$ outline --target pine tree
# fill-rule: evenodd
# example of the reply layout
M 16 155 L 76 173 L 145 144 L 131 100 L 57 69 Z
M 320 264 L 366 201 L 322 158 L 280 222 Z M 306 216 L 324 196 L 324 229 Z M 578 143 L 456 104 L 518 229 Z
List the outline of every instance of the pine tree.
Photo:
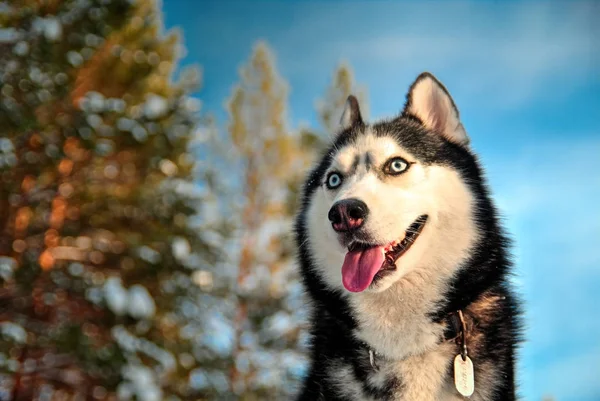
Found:
M 326 89 L 324 97 L 316 101 L 316 110 L 321 124 L 321 128 L 304 128 L 299 130 L 299 143 L 301 154 L 305 154 L 305 165 L 310 164 L 319 156 L 331 139 L 339 130 L 340 121 L 348 96 L 353 95 L 357 97 L 359 101 L 363 118 L 368 118 L 368 105 L 367 90 L 355 82 L 351 66 L 347 63 L 340 63 L 333 74 L 332 81 Z M 290 210 L 295 211 L 299 209 L 301 179 L 289 184 L 289 200 Z
M 0 86 L 0 367 L 0 398 L 14 400 L 47 399 L 116 399 L 158 400 L 167 399 L 195 399 L 227 390 L 224 348 L 213 342 L 215 321 L 203 315 L 223 289 L 214 268 L 218 263 L 223 231 L 220 221 L 208 221 L 197 205 L 205 209 L 216 203 L 214 170 L 195 166 L 189 139 L 208 133 L 211 129 L 197 130 L 199 102 L 188 95 L 200 84 L 196 70 L 183 71 L 180 80 L 174 83 L 172 75 L 180 48 L 177 34 L 163 34 L 155 1 L 103 0 L 62 0 L 46 1 L 22 0 L 0 4 Z M 192 180 L 200 176 L 200 186 Z
M 338 65 L 333 74 L 331 83 L 328 86 L 322 99 L 317 100 L 316 105 L 316 109 L 319 120 L 321 124 L 321 128 L 304 128 L 299 131 L 300 141 L 301 152 L 306 155 L 306 164 L 315 159 L 331 140 L 332 136 L 338 132 L 340 121 L 348 96 L 353 95 L 358 98 L 361 108 L 361 112 L 365 120 L 368 116 L 368 105 L 367 90 L 355 82 L 354 75 L 351 66 L 347 63 L 343 62 Z M 299 193 L 301 182 L 295 182 L 290 187 L 290 207 L 295 211 L 299 206 Z
M 297 310 L 301 307 L 300 288 L 293 262 L 291 235 L 292 209 L 289 203 L 290 189 L 305 170 L 306 159 L 298 143 L 299 137 L 291 133 L 286 123 L 287 88 L 275 69 L 273 56 L 266 44 L 260 42 L 255 48 L 248 63 L 241 71 L 241 82 L 234 90 L 228 104 L 230 118 L 228 131 L 237 153 L 243 174 L 239 179 L 238 188 L 239 254 L 235 291 L 237 295 L 237 309 L 234 319 L 235 337 L 233 351 L 234 360 L 230 376 L 232 391 L 244 400 L 272 400 L 287 399 L 302 372 L 303 359 L 297 352 L 301 338 Z
M 349 95 L 355 95 L 359 101 L 364 119 L 368 117 L 368 102 L 366 89 L 359 86 L 355 83 L 354 74 L 349 64 L 341 62 L 334 72 L 332 81 L 329 87 L 327 88 L 323 99 L 318 100 L 316 106 L 320 121 L 324 130 L 324 135 L 330 135 L 335 134 L 338 130 L 341 117 L 347 99 Z

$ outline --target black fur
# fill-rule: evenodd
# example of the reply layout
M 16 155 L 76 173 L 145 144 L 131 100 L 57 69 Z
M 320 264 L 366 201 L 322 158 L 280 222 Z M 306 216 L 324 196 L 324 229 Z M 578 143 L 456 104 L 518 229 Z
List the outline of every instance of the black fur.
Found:
M 344 125 L 348 124 L 349 126 L 353 126 L 364 123 L 363 122 L 358 101 L 356 97 L 350 94 L 347 99 L 345 109 L 343 114 L 341 123 Z
M 472 316 L 476 329 L 482 331 L 484 340 L 481 348 L 471 356 L 476 367 L 483 361 L 492 361 L 498 372 L 503 373 L 492 401 L 516 400 L 514 370 L 516 345 L 520 340 L 520 313 L 517 301 L 508 283 L 511 266 L 508 250 L 509 242 L 501 229 L 497 213 L 485 184 L 482 171 L 476 158 L 468 148 L 447 140 L 441 136 L 426 129 L 416 116 L 403 114 L 397 118 L 372 125 L 372 131 L 379 136 L 391 136 L 418 159 L 420 163 L 449 165 L 460 173 L 476 197 L 476 222 L 482 235 L 470 259 L 460 270 L 441 304 L 429 314 L 433 322 L 442 322 L 448 314 L 459 309 L 464 310 L 484 296 L 499 296 L 493 312 L 481 319 L 477 316 Z M 313 313 L 311 317 L 311 332 L 312 338 L 309 373 L 304 382 L 298 401 L 343 401 L 326 381 L 328 361 L 341 358 L 352 365 L 355 377 L 362 382 L 363 391 L 376 399 L 386 400 L 403 386 L 402 377 L 391 377 L 383 388 L 376 388 L 368 384 L 366 378 L 372 367 L 369 362 L 367 347 L 353 339 L 352 332 L 357 326 L 352 309 L 338 291 L 329 288 L 315 271 L 306 240 L 307 235 L 306 216 L 311 195 L 323 184 L 324 174 L 329 166 L 336 151 L 363 134 L 366 126 L 359 118 L 356 124 L 340 133 L 323 156 L 320 163 L 310 173 L 303 190 L 303 202 L 295 224 L 296 240 L 303 283 L 313 303 Z M 450 368 L 447 381 L 452 381 Z

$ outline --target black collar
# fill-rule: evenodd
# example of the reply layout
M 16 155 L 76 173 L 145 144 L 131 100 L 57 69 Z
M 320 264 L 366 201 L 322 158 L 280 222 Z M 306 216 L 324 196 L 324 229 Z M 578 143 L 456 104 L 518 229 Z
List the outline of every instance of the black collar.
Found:
M 462 313 L 462 311 L 454 311 L 449 313 L 444 320 L 446 328 L 443 334 L 443 342 L 450 341 L 457 339 L 461 336 L 463 329 L 463 324 L 460 317 L 459 313 Z M 465 331 L 466 329 L 466 321 L 465 323 Z M 463 315 L 463 321 L 464 319 L 464 313 Z

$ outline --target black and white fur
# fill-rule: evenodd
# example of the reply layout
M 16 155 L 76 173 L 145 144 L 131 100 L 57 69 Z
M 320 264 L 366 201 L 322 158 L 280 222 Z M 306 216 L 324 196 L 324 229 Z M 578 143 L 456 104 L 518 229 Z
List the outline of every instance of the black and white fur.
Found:
M 409 90 L 405 107 L 398 117 L 370 125 L 362 121 L 357 100 L 351 96 L 342 117 L 341 129 L 318 164 L 310 173 L 303 190 L 303 201 L 296 223 L 296 241 L 303 283 L 312 302 L 310 366 L 298 397 L 299 401 L 385 400 L 424 401 L 465 399 L 455 390 L 452 363 L 459 350 L 456 341 L 446 341 L 444 335 L 449 329 L 447 315 L 462 310 L 467 321 L 468 352 L 475 368 L 475 391 L 470 400 L 515 400 L 515 350 L 520 334 L 518 303 L 508 284 L 510 268 L 507 239 L 503 233 L 476 157 L 469 146 L 469 139 L 460 121 L 458 111 L 446 88 L 430 73 L 422 73 Z M 370 214 L 364 228 L 371 238 L 384 243 L 400 238 L 416 216 L 427 214 L 429 218 L 421 234 L 409 250 L 396 261 L 396 269 L 361 292 L 351 293 L 342 286 L 341 269 L 348 244 L 332 228 L 327 212 L 336 201 L 356 197 L 369 206 Z M 395 177 L 386 177 L 379 168 L 392 156 L 400 156 L 412 163 L 407 172 Z M 340 171 L 345 179 L 340 187 L 331 191 L 324 183 L 331 170 Z

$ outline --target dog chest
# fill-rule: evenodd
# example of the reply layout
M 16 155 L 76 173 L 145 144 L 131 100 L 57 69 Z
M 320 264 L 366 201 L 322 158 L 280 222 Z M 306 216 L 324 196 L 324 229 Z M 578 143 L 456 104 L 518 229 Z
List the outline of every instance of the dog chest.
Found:
M 462 399 L 456 392 L 452 384 L 452 370 L 450 362 L 455 352 L 452 344 L 442 344 L 436 350 L 407 358 L 401 361 L 392 361 L 379 358 L 375 359 L 372 365 L 368 355 L 363 356 L 357 361 L 348 361 L 338 360 L 331 363 L 328 370 L 329 384 L 335 387 L 339 396 L 351 401 L 373 401 L 378 400 L 401 401 L 450 401 Z

